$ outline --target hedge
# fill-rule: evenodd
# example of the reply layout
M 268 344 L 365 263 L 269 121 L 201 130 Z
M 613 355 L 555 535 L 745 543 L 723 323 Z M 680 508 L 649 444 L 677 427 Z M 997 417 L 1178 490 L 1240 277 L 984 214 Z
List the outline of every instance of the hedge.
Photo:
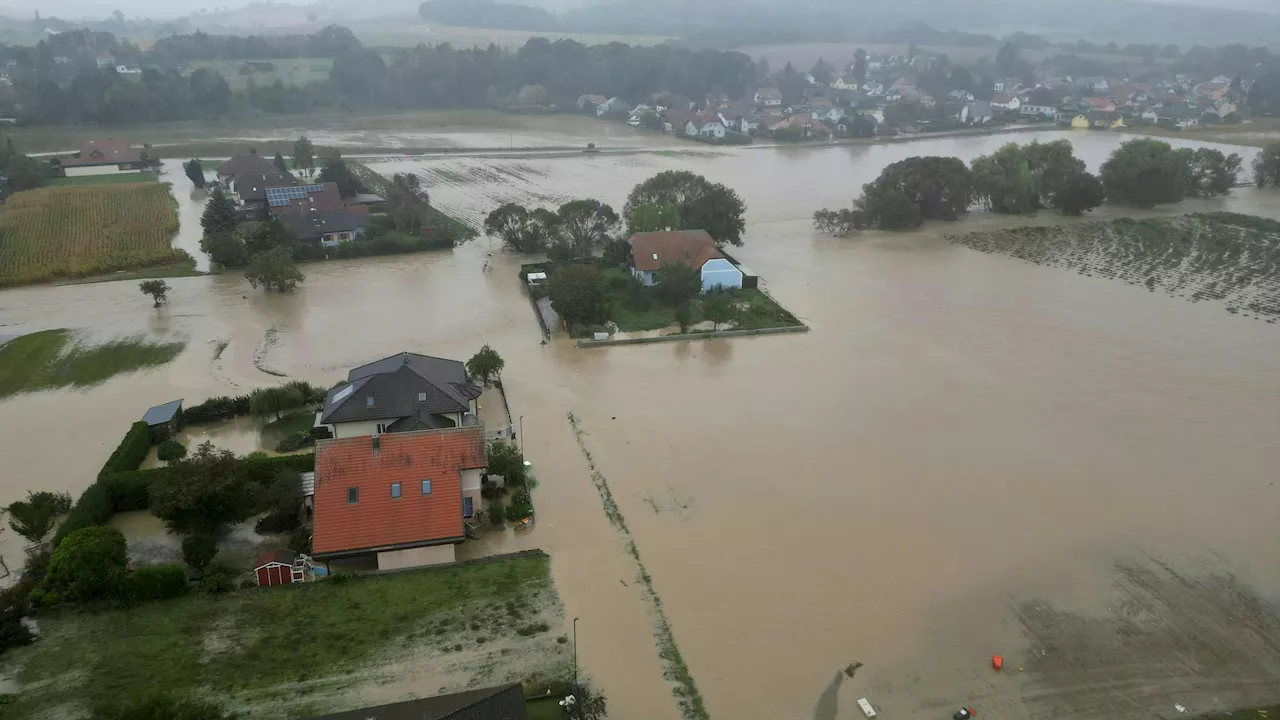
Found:
M 188 592 L 187 569 L 182 565 L 171 564 L 165 565 L 140 567 L 127 576 L 121 588 L 121 600 L 125 602 L 133 602 L 165 599 L 179 597 Z
M 151 437 L 148 425 L 144 422 L 139 421 L 132 424 L 120 443 L 99 472 L 98 478 L 117 472 L 136 470 L 146 458 L 151 446 Z
M 189 424 L 199 424 L 228 419 L 249 414 L 250 397 L 246 395 L 233 397 L 221 396 L 210 398 L 202 403 L 184 409 L 182 413 L 183 422 Z

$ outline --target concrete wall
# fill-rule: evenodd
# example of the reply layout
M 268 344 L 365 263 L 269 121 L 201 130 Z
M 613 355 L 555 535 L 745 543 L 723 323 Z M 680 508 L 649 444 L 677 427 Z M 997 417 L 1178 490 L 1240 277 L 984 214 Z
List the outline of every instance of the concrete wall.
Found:
M 384 571 L 444 564 L 451 564 L 455 562 L 455 547 L 452 543 L 418 548 L 381 552 L 377 554 L 378 570 Z
M 364 436 L 370 436 L 377 432 L 377 424 L 389 425 L 395 422 L 395 418 L 343 423 L 338 423 L 333 425 L 334 438 L 346 438 Z
M 135 169 L 121 170 L 118 165 L 102 165 L 100 166 L 74 166 L 64 168 L 64 174 L 68 177 L 72 177 L 137 173 L 142 171 Z
M 480 515 L 484 507 L 481 489 L 483 471 L 482 467 L 474 469 L 464 469 L 461 473 L 461 488 L 463 497 L 472 499 L 473 518 Z

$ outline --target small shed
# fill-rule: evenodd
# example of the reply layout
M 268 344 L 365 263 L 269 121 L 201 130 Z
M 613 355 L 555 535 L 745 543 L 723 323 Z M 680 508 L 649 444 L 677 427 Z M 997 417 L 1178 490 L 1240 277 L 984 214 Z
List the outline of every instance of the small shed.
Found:
M 144 413 L 142 420 L 151 429 L 153 442 L 163 441 L 181 429 L 181 418 L 182 398 L 174 401 L 151 407 Z
M 290 551 L 282 548 L 266 552 L 259 556 L 255 564 L 255 574 L 258 586 L 271 586 L 292 583 L 294 565 L 297 555 Z

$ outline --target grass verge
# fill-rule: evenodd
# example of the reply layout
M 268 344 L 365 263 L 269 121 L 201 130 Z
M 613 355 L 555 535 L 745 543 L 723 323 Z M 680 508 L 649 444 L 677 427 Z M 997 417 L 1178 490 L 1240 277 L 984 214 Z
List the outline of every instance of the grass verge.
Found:
M 526 701 L 526 709 L 528 720 L 564 720 L 565 716 L 564 710 L 559 704 L 561 697 L 551 697 L 534 699 Z
M 581 427 L 578 419 L 571 411 L 567 417 L 580 449 L 588 463 L 591 479 L 600 496 L 606 515 L 610 522 L 623 538 L 627 551 L 634 559 L 638 567 L 637 581 L 643 586 L 645 597 L 652 606 L 653 632 L 664 670 L 664 677 L 673 684 L 672 693 L 685 720 L 709 720 L 709 714 L 676 642 L 660 598 L 654 589 L 651 577 L 644 565 L 627 524 L 611 493 L 607 480 L 598 469 L 584 439 L 586 433 Z
M 448 666 L 463 656 L 501 644 L 533 656 L 552 670 L 558 658 L 542 656 L 545 646 L 561 648 L 546 632 L 526 638 L 515 631 L 529 622 L 529 607 L 552 602 L 558 610 L 547 555 L 537 554 L 489 562 L 271 588 L 252 588 L 219 596 L 197 595 L 104 612 L 62 612 L 41 618 L 42 638 L 31 646 L 10 653 L 5 659 L 25 687 L 4 717 L 20 720 L 91 705 L 97 701 L 163 690 L 185 695 L 211 693 L 229 698 L 229 704 L 249 707 L 248 717 L 291 717 L 298 706 L 320 713 L 338 709 L 331 705 L 359 703 L 358 696 L 337 702 L 320 692 L 327 679 L 348 680 L 382 661 L 398 661 L 415 652 L 437 652 L 449 658 L 436 662 Z M 482 667 L 472 680 L 489 682 Z M 284 704 L 266 708 L 254 701 Z
M 268 423 L 264 426 L 264 430 L 285 434 L 308 431 L 312 429 L 315 418 L 315 412 L 305 411 L 296 414 L 285 416 L 281 420 Z
M 53 187 L 74 187 L 119 184 L 130 184 L 154 182 L 160 181 L 157 176 L 149 172 L 141 172 L 137 173 L 130 173 L 51 178 L 45 185 Z
M 99 345 L 86 345 L 79 342 L 68 329 L 57 329 L 38 332 L 16 338 L 0 348 L 0 399 L 16 393 L 69 386 L 82 387 L 100 383 L 117 374 L 165 364 L 174 359 L 184 348 L 185 342 L 151 342 L 139 336 L 118 339 Z

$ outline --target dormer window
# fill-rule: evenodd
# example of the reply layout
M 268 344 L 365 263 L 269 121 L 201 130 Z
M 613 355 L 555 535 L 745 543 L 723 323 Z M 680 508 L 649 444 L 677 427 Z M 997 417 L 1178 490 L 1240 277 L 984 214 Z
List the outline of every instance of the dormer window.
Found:
M 374 396 L 370 395 L 366 397 L 366 407 L 373 407 L 375 404 L 375 400 Z
M 425 392 L 419 392 L 418 395 L 418 401 L 421 402 L 426 402 L 427 398 L 427 393 Z

